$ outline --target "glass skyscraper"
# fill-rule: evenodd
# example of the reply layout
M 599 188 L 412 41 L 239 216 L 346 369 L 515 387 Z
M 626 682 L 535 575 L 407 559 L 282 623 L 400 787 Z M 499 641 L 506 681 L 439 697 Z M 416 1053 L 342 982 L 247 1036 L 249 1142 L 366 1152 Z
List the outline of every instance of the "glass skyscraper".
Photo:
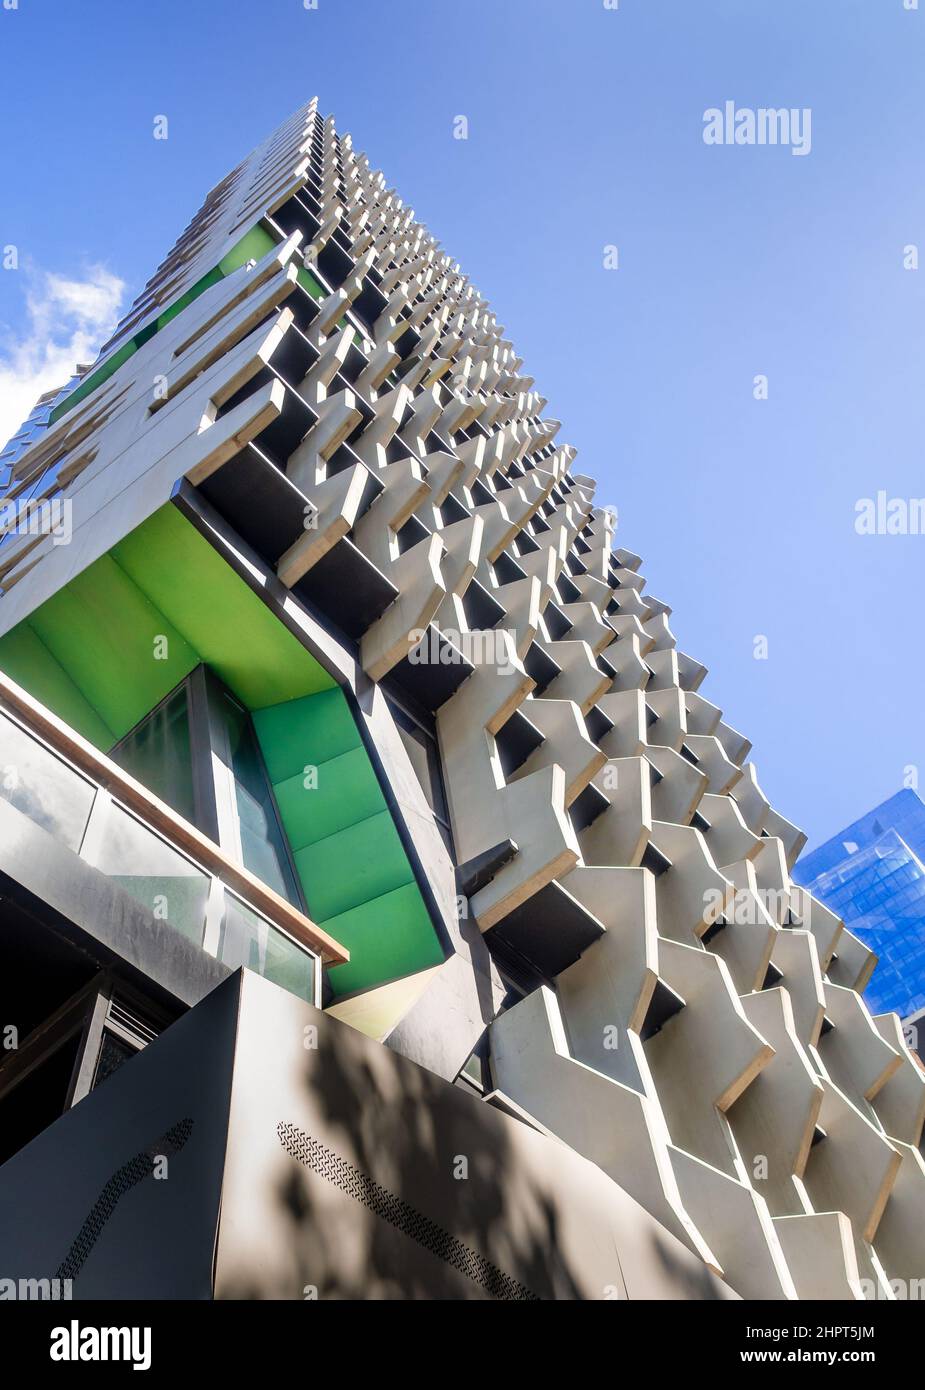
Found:
M 864 995 L 872 1013 L 895 1011 L 905 1018 L 925 1005 L 925 805 L 915 791 L 904 789 L 838 833 L 796 864 L 792 876 L 841 917 L 845 923 L 880 959 Z

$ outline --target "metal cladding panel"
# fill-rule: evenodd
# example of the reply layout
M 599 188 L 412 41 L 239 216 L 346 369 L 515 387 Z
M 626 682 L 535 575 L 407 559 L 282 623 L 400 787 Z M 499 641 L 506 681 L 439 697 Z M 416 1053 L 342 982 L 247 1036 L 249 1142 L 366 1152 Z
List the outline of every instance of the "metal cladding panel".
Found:
M 706 1267 L 597 1168 L 554 1139 L 478 1100 L 247 971 L 239 971 L 0 1169 L 0 1279 L 73 1279 L 73 1299 L 205 1299 L 219 1298 L 325 1299 L 588 1299 L 736 1297 Z
M 0 1279 L 69 1279 L 73 1298 L 210 1298 L 219 1298 L 498 1298 L 496 1299 L 737 1297 L 594 1165 L 547 1136 L 481 1102 L 249 972 L 238 972 L 0 1169 Z
M 220 1230 L 216 1256 L 217 1298 L 494 1299 L 714 1298 L 736 1296 L 598 1168 L 557 1141 L 460 1089 L 249 973 L 243 981 Z
M 0 1280 L 72 1278 L 74 1299 L 208 1299 L 211 1294 L 212 1258 L 220 1205 L 240 976 L 233 976 L 0 1168 Z

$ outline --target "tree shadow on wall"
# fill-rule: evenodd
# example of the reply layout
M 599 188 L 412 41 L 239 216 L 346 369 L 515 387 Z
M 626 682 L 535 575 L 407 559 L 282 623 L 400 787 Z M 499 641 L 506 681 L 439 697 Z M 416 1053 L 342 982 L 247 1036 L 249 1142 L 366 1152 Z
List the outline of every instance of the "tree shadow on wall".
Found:
M 526 1171 L 511 1142 L 508 1121 L 485 1103 L 343 1026 L 323 1029 L 317 1053 L 307 1054 L 302 1095 L 294 1099 L 293 1113 L 280 1119 L 281 1144 L 296 1160 L 283 1164 L 273 1197 L 287 1240 L 276 1271 L 235 1270 L 223 1283 L 223 1296 L 234 1298 L 303 1298 L 316 1289 L 318 1299 L 570 1299 L 587 1297 L 583 1283 L 561 1250 L 555 1194 Z

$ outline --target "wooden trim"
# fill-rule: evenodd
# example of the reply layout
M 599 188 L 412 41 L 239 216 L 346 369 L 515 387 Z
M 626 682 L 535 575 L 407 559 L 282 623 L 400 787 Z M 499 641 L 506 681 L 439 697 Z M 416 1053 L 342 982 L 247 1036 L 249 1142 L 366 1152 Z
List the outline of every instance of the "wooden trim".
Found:
M 23 689 L 0 671 L 0 703 L 20 718 L 34 733 L 171 843 L 188 855 L 306 947 L 320 955 L 325 964 L 345 964 L 351 957 L 347 949 L 245 868 L 229 859 L 217 845 L 131 777 Z

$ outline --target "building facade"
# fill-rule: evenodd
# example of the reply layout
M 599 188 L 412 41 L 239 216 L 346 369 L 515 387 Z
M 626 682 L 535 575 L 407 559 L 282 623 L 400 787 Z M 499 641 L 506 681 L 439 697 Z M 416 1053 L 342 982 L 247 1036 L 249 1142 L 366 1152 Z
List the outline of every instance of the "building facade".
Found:
M 699 691 L 706 670 L 677 646 L 667 605 L 646 592 L 639 556 L 614 544 L 614 523 L 489 306 L 367 158 L 310 102 L 215 187 L 92 367 L 41 409 L 9 456 L 0 563 L 0 890 L 4 1051 L 0 1072 L 0 1276 L 68 1280 L 76 1297 L 887 1298 L 919 1274 L 925 1254 L 924 1079 L 893 1014 L 871 1015 L 859 995 L 876 961 L 862 941 L 790 875 L 805 838 L 763 795 L 746 740 Z
M 925 806 L 915 791 L 906 788 L 868 812 L 797 863 L 793 878 L 838 914 L 850 928 L 878 957 L 878 965 L 866 988 L 864 997 L 873 1013 L 896 1012 L 904 1019 L 925 1008 L 925 868 L 921 859 L 925 851 Z

